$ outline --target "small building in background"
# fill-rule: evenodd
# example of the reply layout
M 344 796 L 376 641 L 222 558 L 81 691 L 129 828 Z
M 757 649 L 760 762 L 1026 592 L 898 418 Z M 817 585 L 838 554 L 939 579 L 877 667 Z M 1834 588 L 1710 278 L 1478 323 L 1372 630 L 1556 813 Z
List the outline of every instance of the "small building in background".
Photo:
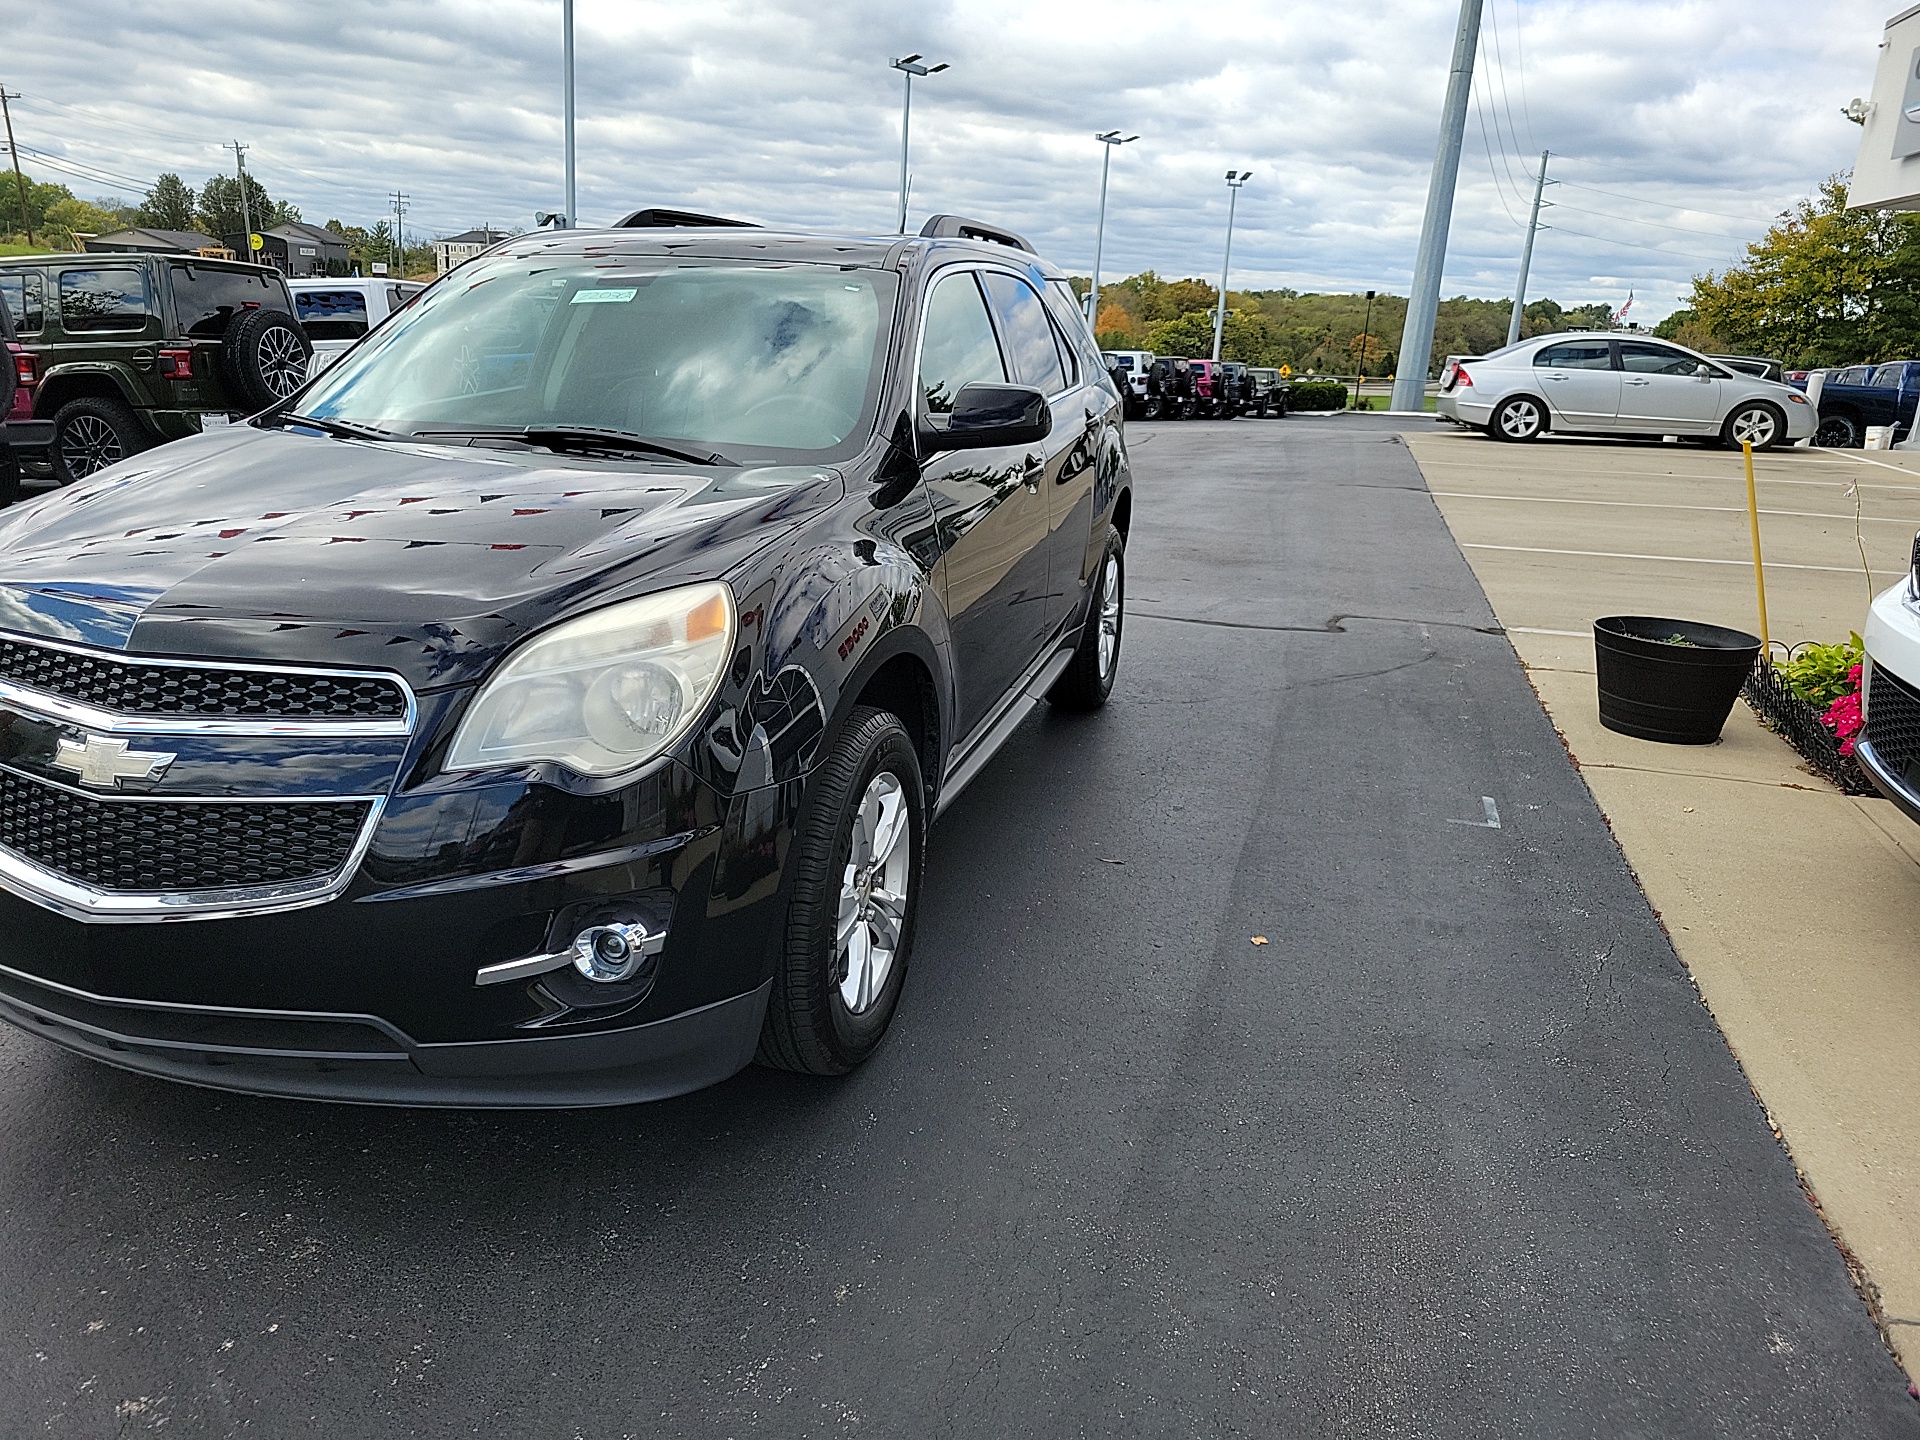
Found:
M 508 231 L 495 231 L 489 228 L 478 228 L 431 242 L 438 274 L 445 274 L 461 264 L 476 257 L 494 245 L 510 238 Z
M 350 273 L 350 246 L 346 238 L 322 226 L 295 222 L 258 232 L 263 239 L 263 247 L 251 256 L 255 261 L 275 267 L 291 278 L 344 276 Z M 244 255 L 248 236 L 237 234 L 229 237 L 229 245 Z
M 194 255 L 207 258 L 234 259 L 236 252 L 212 237 L 199 232 L 164 230 L 142 227 L 128 228 L 83 238 L 83 249 L 89 253 L 153 253 Z

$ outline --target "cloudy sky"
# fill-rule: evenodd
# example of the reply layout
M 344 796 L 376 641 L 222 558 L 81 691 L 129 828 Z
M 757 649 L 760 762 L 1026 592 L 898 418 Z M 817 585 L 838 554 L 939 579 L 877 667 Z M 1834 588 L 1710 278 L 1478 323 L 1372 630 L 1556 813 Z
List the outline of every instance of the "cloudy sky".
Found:
M 1091 266 L 1100 158 L 1093 131 L 1119 126 L 1143 136 L 1114 157 L 1104 272 L 1217 276 L 1226 217 L 1225 169 L 1255 172 L 1241 195 L 1234 246 L 1235 286 L 1405 290 L 1410 278 L 1458 8 L 1455 0 L 1389 0 L 1383 4 L 1039 0 L 701 0 L 578 0 L 579 213 L 590 224 L 653 203 L 809 227 L 891 230 L 896 200 L 901 85 L 886 60 L 916 50 L 953 68 L 914 87 L 913 224 L 935 209 L 996 218 L 1031 236 L 1052 259 L 1084 273 Z M 222 141 L 246 140 L 250 168 L 309 219 L 372 223 L 396 187 L 410 194 L 409 231 L 442 234 L 484 223 L 525 225 L 561 196 L 560 0 L 199 0 L 171 7 L 144 0 L 0 0 L 0 82 L 15 92 L 14 125 L 28 172 L 94 194 L 132 195 L 166 169 L 196 185 L 223 165 Z M 1735 260 L 1778 211 L 1851 162 L 1858 132 L 1838 108 L 1869 91 L 1880 32 L 1895 0 L 1487 0 L 1444 293 L 1510 296 L 1538 152 L 1552 149 L 1554 185 L 1529 291 L 1573 303 L 1638 295 L 1637 318 L 1671 310 L 1691 275 Z

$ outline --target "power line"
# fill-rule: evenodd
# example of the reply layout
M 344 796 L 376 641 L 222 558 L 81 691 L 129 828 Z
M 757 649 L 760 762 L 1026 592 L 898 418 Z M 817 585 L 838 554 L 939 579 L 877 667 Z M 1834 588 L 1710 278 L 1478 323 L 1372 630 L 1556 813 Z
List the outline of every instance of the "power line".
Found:
M 1555 224 L 1552 228 L 1562 233 L 1574 235 L 1603 243 L 1646 251 L 1668 256 L 1706 261 L 1710 263 L 1724 262 L 1728 258 L 1725 254 L 1709 255 L 1672 250 L 1664 247 L 1617 239 L 1581 231 L 1566 226 Z
M 1748 224 L 1762 223 L 1755 217 L 1735 215 L 1727 212 L 1712 211 L 1696 205 L 1685 205 L 1617 192 L 1572 181 L 1562 180 L 1561 185 L 1607 196 L 1679 211 L 1709 215 Z
M 137 187 L 143 190 L 150 187 L 153 182 L 108 171 L 68 157 L 51 154 L 31 146 L 22 145 L 18 148 L 34 158 L 37 163 L 94 183 Z
M 1514 0 L 1514 30 L 1516 49 L 1516 68 L 1522 95 L 1523 117 L 1527 126 L 1529 149 L 1534 148 L 1536 143 L 1532 129 L 1526 82 L 1526 73 L 1522 38 L 1523 26 L 1523 15 L 1520 0 Z
M 1692 227 L 1685 227 L 1632 217 L 1624 217 L 1604 212 L 1594 211 L 1559 201 L 1554 203 L 1556 208 L 1607 219 L 1630 225 L 1649 226 L 1677 231 L 1681 233 L 1746 242 L 1739 235 L 1708 231 Z
M 1503 210 L 1514 225 L 1518 226 L 1522 224 L 1514 214 L 1508 202 L 1507 194 L 1501 183 L 1499 173 L 1495 167 L 1484 115 L 1477 92 L 1474 97 L 1475 115 L 1482 137 L 1489 165 L 1489 173 L 1493 180 Z

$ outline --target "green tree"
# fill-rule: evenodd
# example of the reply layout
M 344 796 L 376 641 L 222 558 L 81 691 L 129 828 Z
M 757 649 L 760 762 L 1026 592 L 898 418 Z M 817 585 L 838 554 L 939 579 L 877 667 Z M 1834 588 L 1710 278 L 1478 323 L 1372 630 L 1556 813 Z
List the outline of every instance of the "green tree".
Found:
M 1694 278 L 1691 299 L 1694 323 L 1736 349 L 1777 356 L 1791 366 L 1827 366 L 1890 359 L 1911 349 L 1914 321 L 1920 318 L 1920 217 L 1889 212 L 1847 210 L 1846 176 L 1839 173 L 1822 184 L 1818 194 L 1787 211 L 1761 239 L 1749 245 L 1743 263 Z
M 43 228 L 47 210 L 56 203 L 74 198 L 70 189 L 63 184 L 35 182 L 27 175 L 23 188 L 18 184 L 11 166 L 0 172 L 0 231 L 12 234 L 20 234 L 31 228 L 36 233 Z
M 207 180 L 200 191 L 195 212 L 199 228 L 209 235 L 224 240 L 244 233 L 246 221 L 242 209 L 240 183 L 234 176 L 216 175 Z M 263 185 L 250 173 L 246 175 L 247 196 L 251 219 L 256 231 L 273 225 L 274 203 Z
M 192 231 L 196 226 L 195 193 L 192 188 L 185 185 L 177 174 L 169 172 L 159 176 L 154 186 L 146 192 L 140 211 L 138 223 L 150 227 L 178 231 Z
M 73 249 L 79 249 L 81 235 L 99 235 L 118 228 L 115 215 L 87 201 L 69 197 L 47 207 L 41 226 L 56 239 L 65 239 Z

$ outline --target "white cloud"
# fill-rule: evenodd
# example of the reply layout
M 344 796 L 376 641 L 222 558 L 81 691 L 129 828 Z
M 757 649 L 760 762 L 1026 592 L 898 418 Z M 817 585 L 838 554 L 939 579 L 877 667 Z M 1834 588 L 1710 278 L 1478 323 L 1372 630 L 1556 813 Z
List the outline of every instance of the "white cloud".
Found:
M 900 86 L 887 57 L 918 49 L 954 68 L 915 86 L 914 219 L 936 208 L 993 217 L 1026 232 L 1062 265 L 1089 266 L 1100 154 L 1091 133 L 1119 124 L 1145 137 L 1115 156 L 1106 251 L 1109 273 L 1218 274 L 1227 166 L 1251 168 L 1235 236 L 1235 284 L 1404 291 L 1410 277 L 1457 8 L 1452 0 L 1411 0 L 1363 8 L 1246 0 L 1215 7 L 1131 0 L 951 0 L 913 5 L 580 0 L 578 46 L 580 211 L 592 223 L 646 204 L 682 205 L 808 227 L 890 229 L 897 173 Z M 368 0 L 205 0 L 173 8 L 132 0 L 66 0 L 7 28 L 21 144 L 130 181 L 174 169 L 195 186 L 229 162 L 218 146 L 238 136 L 260 178 L 313 219 L 376 220 L 393 188 L 406 190 L 421 234 L 529 220 L 560 198 L 559 0 L 489 0 L 400 6 Z M 1555 186 L 1529 292 L 1574 301 L 1639 294 L 1638 312 L 1663 314 L 1694 272 L 1735 260 L 1778 211 L 1850 162 L 1858 133 L 1837 108 L 1868 89 L 1886 5 L 1827 0 L 1816 11 L 1783 0 L 1487 0 L 1475 109 L 1469 120 L 1445 292 L 1508 295 L 1539 150 L 1553 148 Z M 66 178 L 82 195 L 135 188 Z

